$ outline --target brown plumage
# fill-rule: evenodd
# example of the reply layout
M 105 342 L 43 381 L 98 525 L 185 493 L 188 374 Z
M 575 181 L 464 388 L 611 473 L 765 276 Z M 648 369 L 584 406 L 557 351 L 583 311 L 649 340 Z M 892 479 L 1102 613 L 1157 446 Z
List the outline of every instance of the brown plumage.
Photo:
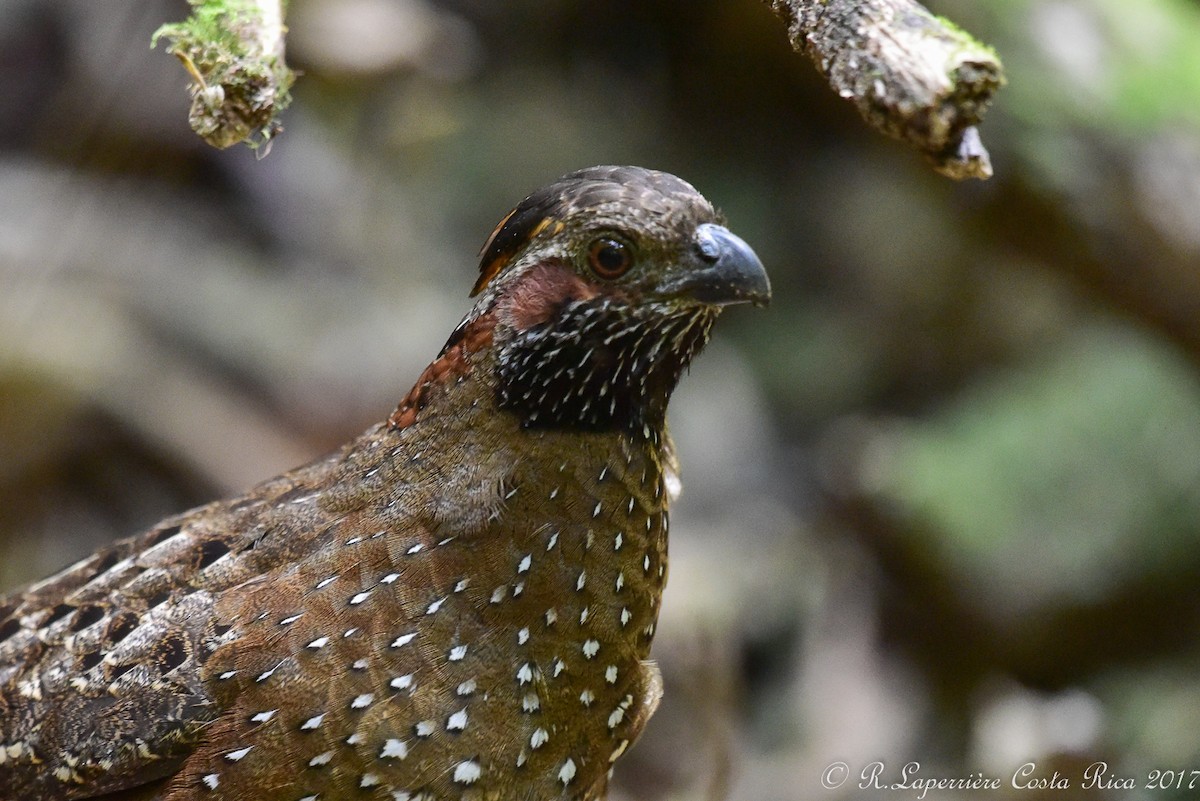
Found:
M 671 175 L 632 167 L 598 167 L 573 173 L 533 194 L 505 218 L 484 248 L 476 304 L 389 419 L 334 453 L 230 499 L 185 512 L 0 601 L 0 799 L 303 801 L 350 799 L 522 801 L 603 798 L 611 765 L 636 739 L 661 696 L 659 673 L 647 659 L 667 570 L 667 510 L 675 464 L 664 415 L 669 396 L 724 303 L 766 301 L 770 291 L 761 264 L 692 187 Z

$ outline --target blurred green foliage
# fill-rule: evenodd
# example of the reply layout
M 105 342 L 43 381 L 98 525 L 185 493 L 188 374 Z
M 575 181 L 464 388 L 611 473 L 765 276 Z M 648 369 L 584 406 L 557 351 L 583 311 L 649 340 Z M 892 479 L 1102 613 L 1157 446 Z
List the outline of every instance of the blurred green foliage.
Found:
M 985 377 L 922 422 L 901 426 L 877 476 L 879 491 L 921 522 L 912 529 L 925 537 L 965 591 L 982 591 L 977 602 L 1000 601 L 1015 613 L 1027 613 L 1041 604 L 1096 601 L 1126 583 L 1195 570 L 1200 563 L 1200 389 L 1194 367 L 1130 327 L 1087 326 L 1024 365 L 1020 371 L 1006 370 Z

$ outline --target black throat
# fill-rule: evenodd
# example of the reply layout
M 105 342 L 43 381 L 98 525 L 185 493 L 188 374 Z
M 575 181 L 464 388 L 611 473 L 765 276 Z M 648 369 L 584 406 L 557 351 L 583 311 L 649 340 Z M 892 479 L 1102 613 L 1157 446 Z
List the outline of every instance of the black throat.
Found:
M 647 427 L 657 430 L 664 422 L 667 403 L 685 368 L 706 343 L 717 311 L 704 307 L 678 308 L 650 303 L 631 305 L 604 297 L 569 301 L 546 322 L 516 333 L 500 350 L 497 368 L 497 406 L 520 415 L 523 425 L 530 428 L 567 428 L 590 431 L 637 430 Z

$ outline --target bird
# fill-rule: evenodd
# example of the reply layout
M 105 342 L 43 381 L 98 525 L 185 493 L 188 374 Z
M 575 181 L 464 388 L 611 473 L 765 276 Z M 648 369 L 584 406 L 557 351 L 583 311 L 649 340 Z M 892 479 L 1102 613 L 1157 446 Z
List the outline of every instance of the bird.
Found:
M 649 656 L 667 573 L 668 506 L 678 490 L 678 463 L 666 420 L 668 400 L 726 305 L 767 303 L 772 290 L 761 260 L 692 185 L 669 173 L 631 166 L 599 166 L 572 172 L 530 194 L 502 219 L 482 248 L 474 304 L 389 417 L 333 453 L 258 485 L 244 494 L 187 511 L 98 551 L 51 577 L 0 597 L 0 799 L 7 801 L 339 801 L 590 801 L 605 799 L 613 765 L 638 738 L 662 696 L 661 674 Z

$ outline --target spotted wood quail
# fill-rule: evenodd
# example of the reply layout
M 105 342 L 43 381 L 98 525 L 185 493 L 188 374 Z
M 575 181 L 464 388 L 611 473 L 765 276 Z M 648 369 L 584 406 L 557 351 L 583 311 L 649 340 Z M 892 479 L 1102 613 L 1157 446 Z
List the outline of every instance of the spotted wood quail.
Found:
M 63 799 L 294 801 L 349 799 L 531 801 L 604 798 L 611 765 L 638 737 L 662 694 L 659 673 L 648 657 L 667 569 L 667 506 L 678 481 L 664 414 L 670 394 L 725 304 L 769 299 L 768 280 L 759 259 L 690 185 L 669 174 L 633 167 L 595 167 L 570 174 L 529 196 L 504 218 L 484 247 L 475 305 L 390 418 L 331 455 L 261 484 L 246 495 L 188 511 L 0 600 L 0 797 L 8 801 Z

